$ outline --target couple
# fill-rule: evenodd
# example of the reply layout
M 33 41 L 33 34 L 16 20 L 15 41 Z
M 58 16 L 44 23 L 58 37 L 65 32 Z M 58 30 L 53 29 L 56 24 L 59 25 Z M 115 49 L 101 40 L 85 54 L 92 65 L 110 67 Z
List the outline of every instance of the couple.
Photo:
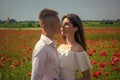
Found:
M 86 44 L 84 34 L 83 26 L 81 21 L 79 17 L 75 14 L 70 14 L 63 16 L 61 26 L 60 24 L 60 20 L 58 17 L 58 12 L 55 11 L 50 9 L 43 9 L 39 15 L 39 19 L 40 25 L 42 28 L 42 32 L 40 40 L 37 43 L 33 51 L 32 60 L 32 71 L 31 80 L 91 80 L 90 70 L 92 67 L 86 52 Z M 54 36 L 59 33 L 60 33 L 60 27 L 61 29 L 61 33 L 63 36 L 65 40 L 65 44 L 60 45 L 57 50 L 56 48 L 56 44 L 54 40 Z M 79 69 L 82 73 L 82 77 L 79 79 L 76 78 L 76 74 Z

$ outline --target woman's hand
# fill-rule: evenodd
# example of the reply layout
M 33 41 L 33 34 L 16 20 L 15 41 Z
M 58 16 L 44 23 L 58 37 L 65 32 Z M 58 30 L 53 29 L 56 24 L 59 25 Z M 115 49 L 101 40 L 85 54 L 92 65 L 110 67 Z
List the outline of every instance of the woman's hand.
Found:
M 81 73 L 84 75 L 79 79 L 75 79 L 78 80 L 91 80 L 90 70 L 87 70 Z

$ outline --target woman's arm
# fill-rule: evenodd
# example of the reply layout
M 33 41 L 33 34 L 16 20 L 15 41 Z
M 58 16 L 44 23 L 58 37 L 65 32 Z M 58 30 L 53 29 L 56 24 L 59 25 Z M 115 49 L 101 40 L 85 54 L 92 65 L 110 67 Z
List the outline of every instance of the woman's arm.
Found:
M 84 75 L 78 80 L 91 80 L 90 70 L 87 70 L 81 73 Z

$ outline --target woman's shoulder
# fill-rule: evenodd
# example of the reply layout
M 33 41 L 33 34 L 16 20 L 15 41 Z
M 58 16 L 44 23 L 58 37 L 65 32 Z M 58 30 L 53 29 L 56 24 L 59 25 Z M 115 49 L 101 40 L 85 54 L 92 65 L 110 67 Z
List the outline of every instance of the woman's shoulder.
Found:
M 75 44 L 75 46 L 73 46 L 72 50 L 76 52 L 81 52 L 85 51 L 81 45 L 79 44 Z
M 66 44 L 62 44 L 58 46 L 57 51 L 59 52 L 64 51 L 65 45 Z

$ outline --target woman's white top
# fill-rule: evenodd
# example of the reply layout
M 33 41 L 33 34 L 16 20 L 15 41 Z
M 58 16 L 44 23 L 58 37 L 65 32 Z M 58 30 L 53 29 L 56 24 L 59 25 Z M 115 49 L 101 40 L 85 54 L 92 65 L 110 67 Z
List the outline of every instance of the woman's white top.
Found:
M 92 68 L 92 66 L 90 62 L 89 58 L 86 51 L 78 52 L 73 51 L 69 50 L 62 49 L 62 47 L 59 47 L 58 50 L 60 61 L 61 76 L 63 80 L 75 80 L 76 78 L 75 79 L 76 71 L 79 70 L 82 72 L 83 72 L 87 70 Z

